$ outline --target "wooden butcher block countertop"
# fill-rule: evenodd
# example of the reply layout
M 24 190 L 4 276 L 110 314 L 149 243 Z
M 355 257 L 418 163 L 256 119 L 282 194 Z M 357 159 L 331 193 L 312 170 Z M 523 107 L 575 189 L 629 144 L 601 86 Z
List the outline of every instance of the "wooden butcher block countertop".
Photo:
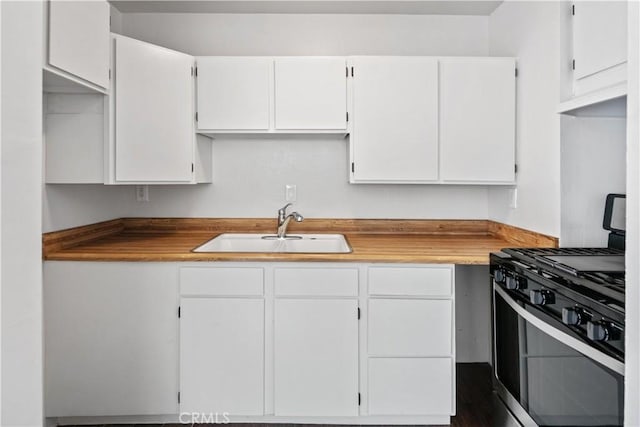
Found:
M 45 260 L 116 261 L 275 261 L 283 262 L 294 261 L 481 264 L 489 264 L 489 254 L 506 247 L 557 247 L 557 238 L 491 221 L 481 220 L 370 220 L 348 219 L 306 219 L 301 223 L 291 223 L 288 234 L 311 233 L 344 234 L 353 251 L 347 254 L 328 253 L 320 254 L 294 253 L 193 253 L 193 249 L 222 233 L 275 233 L 275 219 L 154 218 L 122 218 L 95 224 L 43 234 L 43 254 Z

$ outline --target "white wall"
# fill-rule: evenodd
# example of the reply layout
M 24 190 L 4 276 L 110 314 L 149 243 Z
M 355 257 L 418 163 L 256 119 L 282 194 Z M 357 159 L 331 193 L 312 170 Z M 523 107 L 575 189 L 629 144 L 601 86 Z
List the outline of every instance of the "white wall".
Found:
M 277 14 L 162 14 L 124 14 L 122 24 L 123 34 L 194 55 L 444 55 L 487 55 L 488 17 L 474 16 L 385 15 Z
M 625 416 L 625 424 L 631 426 L 640 425 L 640 363 L 640 124 L 640 4 L 636 2 L 629 2 L 629 21 L 628 47 L 629 51 L 628 76 L 628 89 L 627 106 L 628 110 L 627 131 L 627 231 L 626 274 L 626 329 Z
M 486 218 L 488 212 L 486 187 L 348 185 L 348 140 L 331 137 L 284 138 L 270 137 L 214 141 L 214 184 L 191 187 L 175 186 L 150 187 L 150 203 L 135 202 L 133 189 L 71 186 L 46 186 L 44 228 L 49 231 L 121 216 L 271 217 L 284 202 L 284 184 L 295 184 L 298 188 L 297 210 L 309 217 L 408 218 Z M 339 55 L 362 54 L 397 55 L 486 55 L 488 51 L 488 17 L 474 16 L 335 15 L 205 14 L 123 14 L 115 19 L 123 34 L 195 55 Z
M 481 362 L 490 363 L 492 354 L 491 345 L 491 331 L 492 317 L 491 308 L 492 289 L 490 281 L 488 265 L 457 265 L 455 272 L 455 300 L 456 362 L 461 363 L 477 363 Z
M 560 246 L 607 247 L 609 232 L 602 228 L 605 200 L 608 193 L 625 193 L 626 169 L 626 118 L 573 117 L 567 115 L 561 119 L 561 225 Z
M 0 280 L 1 302 L 1 382 L 2 411 L 0 424 L 4 426 L 37 426 L 43 424 L 42 395 L 42 269 L 41 252 L 42 108 L 42 2 L 1 1 L 1 11 L 1 108 L 1 192 L 1 269 Z
M 517 158 L 518 170 L 517 181 L 518 201 L 516 210 L 510 208 L 510 189 L 502 188 L 489 189 L 489 218 L 501 222 L 555 236 L 560 235 L 560 117 L 555 112 L 559 100 L 561 39 L 560 34 L 560 2 L 515 1 L 502 3 L 489 18 L 489 36 L 490 56 L 516 56 L 518 60 L 517 107 Z

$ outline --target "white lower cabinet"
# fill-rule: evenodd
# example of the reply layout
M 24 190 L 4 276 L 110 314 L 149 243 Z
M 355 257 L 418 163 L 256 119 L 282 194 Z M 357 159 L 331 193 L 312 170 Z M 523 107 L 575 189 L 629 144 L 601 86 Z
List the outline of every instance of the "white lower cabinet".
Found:
M 358 416 L 358 337 L 357 300 L 323 299 L 280 299 L 275 301 L 275 345 L 274 399 L 275 416 Z
M 412 266 L 408 267 L 388 266 L 368 268 L 368 329 L 367 350 L 368 410 L 370 415 L 439 415 L 448 417 L 455 414 L 455 392 L 454 303 L 454 271 L 452 266 Z
M 369 383 L 369 414 L 374 415 L 413 415 L 448 414 L 452 412 L 452 359 L 448 358 L 374 358 L 369 361 L 368 379 Z
M 181 303 L 180 336 L 180 366 L 181 412 L 194 413 L 212 413 L 236 415 L 262 415 L 264 411 L 264 299 L 223 298 L 182 298 Z
M 65 262 L 44 262 L 44 265 L 45 409 L 45 417 L 106 416 L 168 414 L 177 413 L 178 373 L 178 285 L 176 275 L 176 264 L 162 263 Z
M 235 422 L 359 424 L 447 424 L 455 411 L 454 267 L 448 265 L 324 263 L 273 263 L 241 262 L 175 263 L 81 262 L 45 262 L 44 276 L 46 416 L 62 418 L 65 423 L 125 423 L 166 422 L 184 422 L 185 414 Z

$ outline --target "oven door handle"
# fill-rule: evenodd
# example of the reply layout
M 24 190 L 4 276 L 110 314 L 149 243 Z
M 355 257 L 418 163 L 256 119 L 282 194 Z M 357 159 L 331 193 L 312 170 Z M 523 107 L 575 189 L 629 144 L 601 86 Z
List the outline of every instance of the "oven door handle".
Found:
M 503 298 L 503 299 L 515 312 L 525 320 L 545 333 L 589 358 L 601 364 L 619 374 L 624 376 L 625 367 L 623 363 L 599 351 L 566 333 L 559 330 L 538 318 L 518 304 L 508 294 L 508 293 L 494 283 L 494 291 Z

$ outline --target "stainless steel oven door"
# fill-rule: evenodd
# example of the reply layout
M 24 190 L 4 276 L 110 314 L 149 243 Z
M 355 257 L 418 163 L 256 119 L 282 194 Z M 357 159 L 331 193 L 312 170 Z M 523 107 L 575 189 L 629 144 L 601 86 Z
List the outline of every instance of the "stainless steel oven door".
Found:
M 623 415 L 624 363 L 593 348 L 578 336 L 567 333 L 560 322 L 530 305 L 526 299 L 508 291 L 494 283 L 494 367 L 499 386 L 498 393 L 523 425 L 552 426 L 623 426 Z

